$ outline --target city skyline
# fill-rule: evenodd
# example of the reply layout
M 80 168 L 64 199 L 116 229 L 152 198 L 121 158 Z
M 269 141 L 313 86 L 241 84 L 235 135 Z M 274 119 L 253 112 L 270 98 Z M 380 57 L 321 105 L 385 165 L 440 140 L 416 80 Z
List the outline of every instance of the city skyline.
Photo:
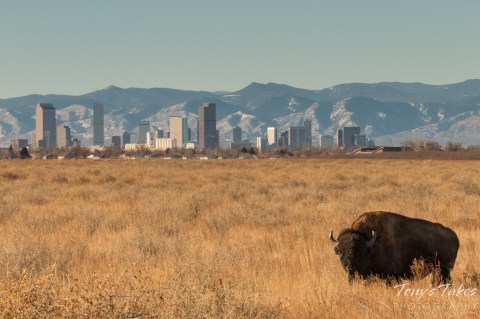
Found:
M 259 3 L 248 0 L 234 3 L 217 0 L 172 2 L 145 1 L 134 3 L 125 0 L 75 3 L 53 0 L 46 2 L 28 1 L 4 3 L 0 12 L 0 37 L 2 41 L 2 57 L 9 62 L 3 66 L 2 73 L 8 75 L 0 83 L 0 99 L 33 94 L 47 94 L 51 93 L 77 95 L 110 85 L 125 87 L 159 87 L 213 91 L 232 91 L 253 81 L 283 83 L 297 87 L 320 89 L 343 83 L 361 82 L 374 83 L 386 81 L 421 82 L 432 84 L 446 84 L 479 77 L 476 66 L 480 45 L 475 39 L 480 23 L 476 16 L 480 9 L 480 3 L 472 1 L 454 4 L 429 0 L 421 2 L 410 0 L 395 3 L 375 1 L 354 3 L 341 1 L 331 2 L 302 0 L 295 2 L 281 2 L 266 0 Z M 196 47 L 204 48 L 200 50 L 191 50 Z

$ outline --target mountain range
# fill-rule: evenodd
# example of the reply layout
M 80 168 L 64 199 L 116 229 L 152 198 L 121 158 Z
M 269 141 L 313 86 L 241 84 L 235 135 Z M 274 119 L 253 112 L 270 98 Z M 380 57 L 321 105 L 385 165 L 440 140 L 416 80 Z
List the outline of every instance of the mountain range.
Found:
M 199 105 L 205 102 L 217 103 L 217 127 L 220 132 L 220 144 L 226 144 L 231 140 L 233 127 L 237 125 L 243 129 L 243 137 L 254 142 L 255 137 L 265 135 L 267 127 L 274 126 L 283 131 L 289 127 L 302 125 L 304 119 L 312 119 L 313 142 L 318 143 L 318 134 L 335 134 L 338 128 L 345 126 L 357 126 L 378 145 L 398 145 L 407 140 L 432 140 L 442 144 L 452 141 L 466 145 L 480 145 L 480 79 L 446 85 L 431 85 L 420 83 L 383 82 L 371 84 L 359 83 L 342 84 L 319 90 L 308 90 L 275 83 L 261 84 L 255 82 L 235 92 L 214 92 L 181 90 L 161 88 L 121 88 L 112 86 L 79 96 L 59 95 L 31 95 L 0 100 L 0 147 L 8 146 L 12 138 L 31 138 L 35 125 L 35 104 L 40 103 L 52 103 L 57 111 L 57 125 L 69 125 L 73 135 L 87 145 L 92 143 L 93 132 L 92 125 L 94 102 L 105 103 L 105 136 L 107 146 L 112 135 L 121 135 L 125 131 L 132 132 L 132 142 L 136 142 L 139 120 L 150 120 L 152 127 L 168 131 L 168 120 L 170 115 L 180 115 L 187 118 L 195 139 Z

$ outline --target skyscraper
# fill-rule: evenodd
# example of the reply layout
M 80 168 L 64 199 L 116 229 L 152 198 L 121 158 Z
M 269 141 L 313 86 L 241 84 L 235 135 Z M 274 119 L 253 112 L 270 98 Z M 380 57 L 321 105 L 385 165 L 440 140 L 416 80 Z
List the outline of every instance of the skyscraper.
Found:
M 188 141 L 188 121 L 187 119 L 180 116 L 170 116 L 170 138 L 174 138 L 176 141 L 176 146 L 180 148 L 186 147 L 185 146 Z
M 311 125 L 312 121 L 308 119 L 306 119 L 304 120 L 305 136 L 305 146 L 307 147 L 311 147 L 312 145 L 312 127 Z
M 305 127 L 289 127 L 288 132 L 288 147 L 291 149 L 297 149 L 305 146 Z
M 112 136 L 111 141 L 111 145 L 114 147 L 121 147 L 121 137 L 119 136 Z
M 242 130 L 239 126 L 235 126 L 233 129 L 233 143 L 238 143 L 242 141 Z
M 256 140 L 256 148 L 261 151 L 265 151 L 267 149 L 267 145 L 268 141 L 266 138 L 262 137 L 257 137 Z
M 326 135 L 322 134 L 320 137 L 320 147 L 326 147 L 333 146 L 333 136 L 331 135 Z
M 216 103 L 203 103 L 199 108 L 198 133 L 198 138 L 199 148 L 203 148 L 210 149 L 218 147 L 218 134 L 216 128 Z
M 342 147 L 344 146 L 343 139 L 343 131 L 342 129 L 338 129 L 337 134 L 337 147 Z
M 69 126 L 61 125 L 57 127 L 57 147 L 67 147 L 72 145 L 71 135 L 71 131 Z
M 288 139 L 289 137 L 289 131 L 287 130 L 288 131 L 281 132 L 280 137 L 278 140 L 278 146 L 281 147 L 287 147 L 289 143 Z
M 146 144 L 147 142 L 147 132 L 150 132 L 150 122 L 145 120 L 144 121 L 140 121 L 139 125 L 138 144 Z
M 104 141 L 104 104 L 98 103 L 94 103 L 93 108 L 93 144 L 96 145 L 102 146 L 105 144 Z
M 343 127 L 343 146 L 350 147 L 356 146 L 355 145 L 355 135 L 360 134 L 360 127 Z
M 267 135 L 268 145 L 273 145 L 277 144 L 277 129 L 274 127 L 268 127 L 267 130 Z
M 56 129 L 57 131 L 56 122 L 56 111 L 52 104 L 40 103 L 36 105 L 36 121 L 35 140 L 34 144 L 38 147 L 48 148 L 52 148 L 56 147 Z
M 122 137 L 123 143 L 123 147 L 125 147 L 125 144 L 130 144 L 131 139 L 130 138 L 131 136 L 129 132 L 125 131 L 123 134 L 123 139 Z

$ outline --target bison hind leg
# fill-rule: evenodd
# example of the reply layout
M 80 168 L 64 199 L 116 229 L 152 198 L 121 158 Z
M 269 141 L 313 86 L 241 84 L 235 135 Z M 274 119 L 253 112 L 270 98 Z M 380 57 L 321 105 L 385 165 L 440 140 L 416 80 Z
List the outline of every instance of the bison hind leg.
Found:
M 450 267 L 438 263 L 433 267 L 432 276 L 432 284 L 435 285 L 444 284 L 448 284 L 452 282 L 451 275 L 450 276 L 451 269 Z

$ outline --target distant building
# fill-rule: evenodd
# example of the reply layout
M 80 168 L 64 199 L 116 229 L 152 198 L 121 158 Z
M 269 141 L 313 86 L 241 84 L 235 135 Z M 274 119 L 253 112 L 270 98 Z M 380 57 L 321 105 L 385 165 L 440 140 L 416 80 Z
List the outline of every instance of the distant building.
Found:
M 343 127 L 343 146 L 348 147 L 354 147 L 355 145 L 355 135 L 360 135 L 360 127 Z
M 14 139 L 10 141 L 10 145 L 15 148 L 20 148 L 28 146 L 28 139 Z
M 334 145 L 334 139 L 332 135 L 322 135 L 324 134 L 320 135 L 320 147 L 329 147 Z
M 149 148 L 150 147 L 146 144 L 134 144 L 128 143 L 130 144 L 124 144 L 124 147 L 126 151 L 137 151 L 148 150 Z
M 150 149 L 152 146 L 152 140 L 153 140 L 150 132 L 148 130 L 147 134 L 146 143 Z
M 277 144 L 277 128 L 273 127 L 268 127 L 267 130 L 267 139 L 268 145 L 272 146 Z
M 288 147 L 291 149 L 298 149 L 304 147 L 305 147 L 305 127 L 289 127 L 288 132 Z
M 156 149 L 163 150 L 175 148 L 177 147 L 177 142 L 175 138 L 160 138 L 156 140 L 156 143 L 155 147 Z
M 112 146 L 117 147 L 121 147 L 122 143 L 121 142 L 121 137 L 119 136 L 112 136 L 111 141 Z
M 366 147 L 367 145 L 367 139 L 366 135 L 362 134 L 355 134 L 354 139 L 354 146 L 359 147 Z
M 57 147 L 67 147 L 72 146 L 71 128 L 68 126 L 61 125 L 57 127 Z
M 140 121 L 139 126 L 138 144 L 146 144 L 147 142 L 147 132 L 150 132 L 150 122 L 145 120 L 144 121 Z
M 218 132 L 216 128 L 216 103 L 204 103 L 199 107 L 198 134 L 198 144 L 199 148 L 204 149 L 212 149 L 218 147 L 219 142 L 218 136 Z
M 52 104 L 40 103 L 36 105 L 36 118 L 35 141 L 35 146 L 41 148 L 52 148 L 56 147 L 56 111 Z
M 94 103 L 93 108 L 93 145 L 96 145 L 101 146 L 105 145 L 104 138 L 104 104 L 98 103 Z
M 339 129 L 337 132 L 337 146 L 340 147 L 344 146 L 343 141 L 343 129 Z
M 233 133 L 232 139 L 233 143 L 237 143 L 242 141 L 242 130 L 239 126 L 235 126 L 233 129 L 232 133 Z
M 185 147 L 184 146 L 188 141 L 188 121 L 187 119 L 180 116 L 170 116 L 170 138 L 176 139 L 177 143 L 177 147 L 181 148 Z
M 195 142 L 187 142 L 185 148 L 188 149 L 195 149 L 197 146 Z
M 305 136 L 305 144 L 303 144 L 307 147 L 311 147 L 312 145 L 312 127 L 311 125 L 312 121 L 308 119 L 306 119 L 304 120 Z
M 268 142 L 267 138 L 261 137 L 257 137 L 256 142 L 256 148 L 261 151 L 264 151 L 268 149 Z
M 73 138 L 72 141 L 72 146 L 79 146 L 81 145 L 81 141 L 77 138 Z
M 131 136 L 129 132 L 125 131 L 123 134 L 122 138 L 123 142 L 123 146 L 124 148 L 126 144 L 130 144 L 131 142 Z
M 160 129 L 158 129 L 154 131 L 154 139 L 163 138 L 164 138 L 164 131 Z
M 289 139 L 288 138 L 289 134 L 288 129 L 287 131 L 281 132 L 278 142 L 278 146 L 281 147 L 288 147 L 289 143 Z

